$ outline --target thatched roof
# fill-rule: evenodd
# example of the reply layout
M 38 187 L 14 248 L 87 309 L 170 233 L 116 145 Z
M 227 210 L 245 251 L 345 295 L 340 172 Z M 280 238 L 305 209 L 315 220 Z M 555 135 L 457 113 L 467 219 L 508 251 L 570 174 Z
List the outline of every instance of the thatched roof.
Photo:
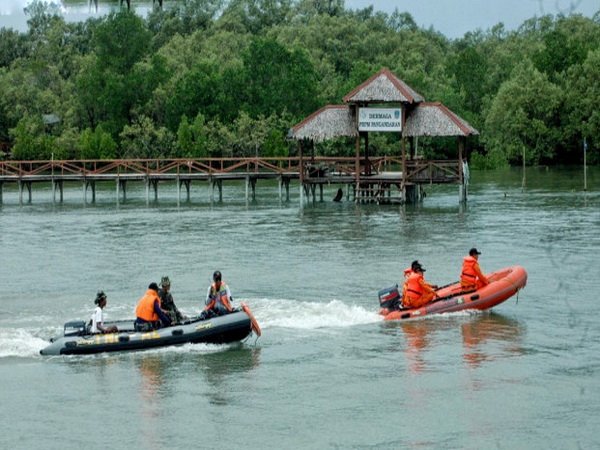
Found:
M 343 101 L 347 103 L 388 103 L 392 102 L 397 103 L 410 103 L 408 104 L 423 102 L 424 98 L 394 74 L 388 68 L 384 68 L 343 97 Z
M 327 105 L 312 114 L 289 130 L 288 138 L 297 140 L 308 139 L 317 142 L 321 142 L 341 136 L 357 136 L 358 133 L 356 128 L 355 121 L 348 105 Z
M 451 111 L 445 106 L 438 102 L 429 102 L 419 104 L 411 113 L 407 118 L 403 132 L 404 136 L 414 137 L 415 136 L 462 136 L 477 135 L 480 133 L 466 121 Z

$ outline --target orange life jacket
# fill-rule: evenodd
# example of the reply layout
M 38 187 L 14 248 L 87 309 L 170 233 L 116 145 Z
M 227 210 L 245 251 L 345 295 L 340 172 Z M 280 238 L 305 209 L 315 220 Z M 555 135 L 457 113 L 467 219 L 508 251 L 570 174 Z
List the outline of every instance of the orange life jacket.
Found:
M 478 277 L 475 267 L 479 262 L 472 256 L 467 256 L 463 258 L 463 263 L 460 282 L 463 286 L 467 286 L 476 285 Z
M 216 307 L 219 308 L 219 307 L 224 308 L 228 311 L 232 311 L 232 308 L 229 297 L 227 293 L 227 287 L 225 283 L 221 282 L 219 289 L 217 290 L 215 282 L 211 284 L 210 299 L 206 309 L 212 309 Z
M 152 289 L 148 289 L 143 297 L 140 299 L 136 308 L 136 315 L 137 317 L 146 321 L 157 321 L 160 319 L 154 310 L 154 303 L 157 299 L 160 307 L 160 299 L 157 292 Z
M 408 286 L 408 279 L 412 273 L 413 273 L 412 268 L 407 268 L 405 269 L 404 270 L 404 281 L 402 289 L 402 296 L 403 298 L 406 294 L 406 293 Z
M 409 276 L 406 285 L 406 296 L 411 299 L 418 299 L 423 295 L 424 291 L 423 287 L 421 284 L 421 280 L 423 280 L 423 274 L 416 272 L 412 272 Z

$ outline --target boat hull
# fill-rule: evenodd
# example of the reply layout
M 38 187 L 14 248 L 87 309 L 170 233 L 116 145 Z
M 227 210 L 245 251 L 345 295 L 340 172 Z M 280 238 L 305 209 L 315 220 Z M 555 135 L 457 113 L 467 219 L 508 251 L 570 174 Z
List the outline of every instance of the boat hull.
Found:
M 205 343 L 220 344 L 240 341 L 246 338 L 252 331 L 252 325 L 250 317 L 244 312 L 239 311 L 233 313 L 204 320 L 197 319 L 181 325 L 177 325 L 148 332 L 134 332 L 133 321 L 115 322 L 120 331 L 116 333 L 75 336 L 66 336 L 58 338 L 39 352 L 43 355 L 74 355 L 121 351 L 139 350 L 190 343 Z
M 397 310 L 384 315 L 384 320 L 406 320 L 436 314 L 455 312 L 471 309 L 482 310 L 489 309 L 503 302 L 514 295 L 527 284 L 527 273 L 522 266 L 511 266 L 487 275 L 490 283 L 486 286 L 474 292 L 464 293 L 459 282 L 439 289 L 436 293 L 442 299 L 434 301 L 419 308 Z

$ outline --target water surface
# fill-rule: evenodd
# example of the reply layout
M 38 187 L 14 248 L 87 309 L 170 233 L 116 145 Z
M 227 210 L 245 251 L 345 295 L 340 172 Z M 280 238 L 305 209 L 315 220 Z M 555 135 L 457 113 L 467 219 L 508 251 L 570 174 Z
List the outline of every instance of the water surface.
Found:
M 292 185 L 290 202 L 280 202 L 276 185 L 259 181 L 256 202 L 245 202 L 243 184 L 225 183 L 223 203 L 211 202 L 207 185 L 193 183 L 190 203 L 177 200 L 175 185 L 159 184 L 159 201 L 147 203 L 143 185 L 129 184 L 127 200 L 117 203 L 113 184 L 99 185 L 96 204 L 84 203 L 81 185 L 66 185 L 64 203 L 53 203 L 49 186 L 34 186 L 32 204 L 20 204 L 14 185 L 5 185 L 0 214 L 0 375 L 0 423 L 5 425 L 0 437 L 1 448 L 63 448 L 67 447 L 257 449 L 294 448 L 345 449 L 438 448 L 597 448 L 600 411 L 600 336 L 596 311 L 600 286 L 600 171 L 588 174 L 588 193 L 582 192 L 582 171 L 530 169 L 524 191 L 519 171 L 473 173 L 468 206 L 459 206 L 456 187 L 430 187 L 424 204 L 416 206 L 381 206 L 331 202 L 337 187 L 329 187 L 323 203 L 299 205 L 299 189 Z M 263 329 L 263 337 L 232 345 L 193 345 L 142 352 L 76 357 L 41 357 L 38 352 L 50 337 L 60 333 L 64 321 L 89 317 L 98 288 L 108 293 L 107 318 L 133 317 L 133 308 L 149 283 L 169 274 L 176 304 L 189 315 L 199 312 L 212 271 L 220 268 L 236 300 L 248 301 Z M 463 255 L 474 245 L 482 251 L 481 263 L 486 272 L 515 264 L 523 265 L 530 275 L 527 288 L 491 312 L 450 314 L 403 323 L 383 323 L 377 313 L 377 290 L 399 281 L 404 267 L 417 257 L 427 269 L 427 279 L 441 285 L 457 279 Z

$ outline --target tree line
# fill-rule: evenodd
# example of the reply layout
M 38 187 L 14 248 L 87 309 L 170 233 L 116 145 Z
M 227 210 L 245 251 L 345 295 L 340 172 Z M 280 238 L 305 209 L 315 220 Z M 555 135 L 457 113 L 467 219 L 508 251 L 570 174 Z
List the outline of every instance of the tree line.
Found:
M 488 30 L 471 31 L 459 39 L 449 39 L 437 31 L 418 27 L 410 14 L 396 10 L 390 15 L 373 9 L 347 10 L 343 0 L 182 0 L 165 9 L 157 7 L 145 18 L 123 9 L 85 22 L 67 23 L 56 6 L 36 0 L 26 8 L 28 29 L 23 33 L 3 27 L 0 33 L 0 158 L 27 159 L 91 159 L 176 157 L 285 156 L 296 153 L 296 146 L 285 138 L 290 127 L 324 104 L 339 103 L 344 95 L 383 67 L 387 67 L 430 101 L 441 101 L 480 131 L 480 137 L 469 140 L 469 156 L 474 167 L 492 168 L 515 164 L 576 164 L 582 161 L 582 141 L 588 141 L 588 163 L 600 164 L 600 10 L 592 19 L 577 15 L 546 15 L 529 19 L 514 31 L 507 31 L 501 23 Z M 444 139 L 421 138 L 418 147 L 428 157 L 456 157 L 456 144 Z M 399 155 L 400 148 L 396 134 L 374 133 L 369 140 L 371 154 Z M 354 146 L 342 138 L 316 146 L 319 154 L 335 156 L 354 155 Z

